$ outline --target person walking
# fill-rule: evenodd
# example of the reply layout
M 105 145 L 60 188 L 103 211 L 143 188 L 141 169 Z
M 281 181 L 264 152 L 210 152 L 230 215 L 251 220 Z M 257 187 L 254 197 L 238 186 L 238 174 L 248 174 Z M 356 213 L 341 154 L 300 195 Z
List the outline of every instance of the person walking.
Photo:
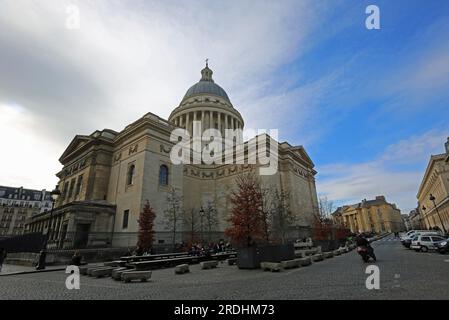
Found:
M 3 263 L 6 259 L 7 252 L 5 248 L 0 248 L 0 273 L 2 270 Z

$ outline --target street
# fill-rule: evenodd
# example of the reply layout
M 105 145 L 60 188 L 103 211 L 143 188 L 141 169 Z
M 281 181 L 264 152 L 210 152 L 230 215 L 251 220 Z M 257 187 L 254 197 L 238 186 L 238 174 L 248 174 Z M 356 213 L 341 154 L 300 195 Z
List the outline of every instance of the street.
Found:
M 364 264 L 355 250 L 302 268 L 286 270 L 276 273 L 266 272 L 259 270 L 240 270 L 236 267 L 220 264 L 217 269 L 201 270 L 198 265 L 191 266 L 191 272 L 183 275 L 174 275 L 173 269 L 154 270 L 151 281 L 144 283 L 133 283 L 127 284 L 107 278 L 97 279 L 81 275 L 80 290 L 68 290 L 65 286 L 66 274 L 62 271 L 6 276 L 0 276 L 0 299 L 215 299 L 373 299 L 449 299 L 449 256 L 435 253 L 420 253 L 406 249 L 392 235 L 373 243 L 378 260 L 376 264 L 380 270 L 380 290 L 368 290 L 365 285 L 365 281 L 368 276 L 364 270 L 370 263 Z

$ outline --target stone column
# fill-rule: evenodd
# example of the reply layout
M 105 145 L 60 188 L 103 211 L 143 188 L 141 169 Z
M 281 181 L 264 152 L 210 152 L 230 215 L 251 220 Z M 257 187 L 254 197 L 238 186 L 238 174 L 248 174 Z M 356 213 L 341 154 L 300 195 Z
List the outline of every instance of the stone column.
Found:
M 218 129 L 222 136 L 223 136 L 223 134 L 221 126 L 221 113 L 219 112 L 217 113 L 218 119 Z
M 228 116 L 229 115 L 225 114 L 225 129 L 228 129 Z
M 186 128 L 185 128 L 189 133 L 190 131 L 190 127 L 189 116 L 189 112 L 187 112 L 186 115 Z
M 209 128 L 213 128 L 213 111 L 209 111 Z
M 205 113 L 203 109 L 201 112 L 201 123 L 202 131 L 204 131 L 205 121 Z

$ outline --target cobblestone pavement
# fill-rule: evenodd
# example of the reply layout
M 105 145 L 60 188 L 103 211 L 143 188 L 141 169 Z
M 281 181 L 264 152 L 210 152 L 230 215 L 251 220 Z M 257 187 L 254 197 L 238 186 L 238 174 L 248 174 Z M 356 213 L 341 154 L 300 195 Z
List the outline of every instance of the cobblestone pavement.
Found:
M 0 273 L 0 275 L 8 274 L 17 272 L 30 271 L 34 270 L 34 267 L 15 265 L 3 264 L 2 270 Z
M 36 271 L 35 267 L 27 266 L 5 264 L 3 264 L 2 270 L 0 273 L 0 277 L 3 276 L 8 275 L 25 273 L 40 272 L 46 272 L 52 270 L 59 270 L 63 267 L 61 266 L 47 266 L 45 270 Z
M 236 267 L 220 264 L 217 269 L 201 270 L 198 265 L 191 266 L 191 274 L 175 275 L 173 268 L 153 271 L 152 280 L 146 283 L 133 283 L 127 284 L 107 278 L 99 279 L 81 276 L 81 288 L 77 290 L 68 290 L 65 286 L 66 274 L 62 271 L 0 277 L 0 299 L 449 299 L 449 256 L 435 253 L 419 253 L 403 248 L 399 241 L 389 238 L 374 243 L 380 271 L 380 290 L 366 290 L 365 281 L 368 275 L 364 271 L 369 264 L 364 264 L 355 251 L 320 262 L 315 263 L 311 266 L 274 273 L 257 270 L 240 270 Z

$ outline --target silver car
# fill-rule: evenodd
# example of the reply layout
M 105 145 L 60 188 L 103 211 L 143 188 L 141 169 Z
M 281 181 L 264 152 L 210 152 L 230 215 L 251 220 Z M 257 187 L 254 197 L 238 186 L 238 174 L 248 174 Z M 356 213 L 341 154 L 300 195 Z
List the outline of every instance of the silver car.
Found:
M 436 248 L 435 244 L 444 240 L 445 240 L 445 238 L 441 236 L 433 234 L 417 234 L 412 240 L 410 248 L 415 250 L 416 251 L 427 252 L 428 250 L 432 250 L 436 249 Z

